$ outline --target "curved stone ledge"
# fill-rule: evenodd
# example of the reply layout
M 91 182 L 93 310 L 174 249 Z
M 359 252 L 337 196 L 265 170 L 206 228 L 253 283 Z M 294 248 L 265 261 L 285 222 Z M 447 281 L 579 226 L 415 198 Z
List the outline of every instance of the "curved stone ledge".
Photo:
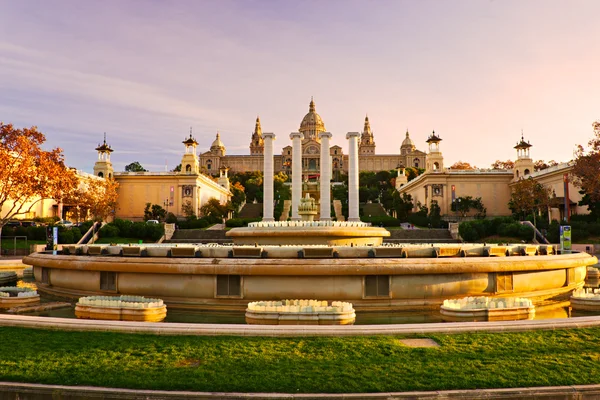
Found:
M 600 316 L 588 316 L 573 318 L 537 320 L 479 322 L 458 322 L 380 325 L 346 325 L 342 326 L 320 325 L 296 325 L 292 326 L 272 325 L 212 324 L 166 323 L 157 324 L 144 322 L 91 320 L 13 315 L 0 315 L 0 326 L 8 326 L 25 328 L 74 331 L 103 331 L 165 335 L 236 336 L 261 336 L 266 337 L 343 336 L 382 335 L 405 335 L 439 333 L 448 334 L 470 332 L 520 332 L 524 331 L 587 328 L 600 326 Z
M 58 397 L 71 399 L 80 398 L 100 398 L 109 400 L 118 399 L 142 398 L 148 400 L 160 400 L 171 399 L 175 400 L 192 399 L 196 400 L 211 399 L 234 399 L 238 400 L 249 399 L 255 400 L 264 399 L 268 400 L 281 399 L 346 400 L 350 398 L 373 400 L 393 399 L 398 400 L 429 399 L 455 399 L 459 400 L 498 399 L 516 400 L 546 398 L 570 400 L 597 400 L 600 396 L 600 385 L 576 385 L 568 386 L 489 389 L 462 390 L 393 392 L 349 394 L 345 393 L 336 394 L 332 393 L 323 394 L 319 393 L 303 394 L 275 393 L 204 392 L 151 390 L 80 386 L 49 385 L 26 383 L 0 382 L 0 391 L 15 399 L 44 400 Z
M 34 267 L 45 267 L 62 269 L 100 271 L 122 271 L 146 273 L 177 274 L 215 274 L 221 272 L 231 274 L 242 274 L 250 272 L 254 275 L 363 275 L 368 274 L 405 275 L 495 272 L 534 271 L 584 267 L 598 263 L 596 257 L 583 253 L 528 257 L 474 257 L 452 258 L 400 258 L 391 260 L 379 258 L 350 258 L 342 260 L 324 259 L 301 259 L 293 258 L 287 259 L 255 258 L 251 260 L 231 258 L 187 258 L 177 259 L 146 257 L 142 258 L 58 255 L 35 253 L 23 258 L 23 262 Z

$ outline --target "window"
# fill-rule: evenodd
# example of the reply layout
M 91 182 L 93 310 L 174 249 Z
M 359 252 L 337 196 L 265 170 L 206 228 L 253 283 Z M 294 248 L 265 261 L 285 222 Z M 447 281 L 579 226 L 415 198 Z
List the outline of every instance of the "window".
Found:
M 185 168 L 186 173 L 191 173 L 191 165 L 187 164 Z
M 116 291 L 116 272 L 109 272 L 101 271 L 100 280 L 100 290 Z
M 103 172 L 99 172 L 98 175 L 99 177 L 103 178 L 104 176 Z
M 50 269 L 46 267 L 42 267 L 41 270 L 42 275 L 41 282 L 45 284 L 50 284 Z
M 241 297 L 241 275 L 217 275 L 216 290 L 216 296 L 233 297 Z
M 370 275 L 365 277 L 364 282 L 364 297 L 390 297 L 390 275 Z

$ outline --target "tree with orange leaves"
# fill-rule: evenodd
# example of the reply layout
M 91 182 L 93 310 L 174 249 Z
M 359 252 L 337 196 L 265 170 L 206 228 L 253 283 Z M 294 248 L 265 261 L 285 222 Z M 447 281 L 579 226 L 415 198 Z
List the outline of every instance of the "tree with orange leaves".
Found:
M 90 176 L 80 177 L 78 186 L 64 202 L 78 206 L 77 218 L 90 218 L 97 221 L 106 220 L 109 216 L 114 215 L 116 209 L 118 193 L 117 194 L 118 184 L 113 178 L 102 178 L 91 175 Z
M 583 146 L 579 145 L 576 154 L 575 163 L 573 167 L 572 174 L 575 182 L 582 190 L 588 201 L 588 207 L 593 208 L 590 203 L 600 203 L 600 119 L 592 124 L 594 133 L 594 137 L 587 143 L 590 149 L 586 150 Z
M 30 212 L 36 203 L 44 199 L 53 199 L 60 203 L 65 197 L 70 195 L 77 185 L 77 181 L 74 171 L 65 166 L 62 151 L 59 147 L 46 152 L 41 147 L 46 140 L 43 133 L 39 132 L 36 127 L 18 129 L 11 124 L 0 123 L 0 236 L 3 227 L 9 220 L 23 214 Z
M 450 169 L 457 170 L 472 170 L 477 168 L 475 166 L 471 166 L 468 162 L 458 161 L 451 166 Z

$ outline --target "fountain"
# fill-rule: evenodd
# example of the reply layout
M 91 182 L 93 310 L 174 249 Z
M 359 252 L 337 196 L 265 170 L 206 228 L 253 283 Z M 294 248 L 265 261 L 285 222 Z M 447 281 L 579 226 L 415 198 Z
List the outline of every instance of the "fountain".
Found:
M 514 320 L 533 319 L 535 315 L 535 307 L 530 299 L 514 297 L 498 298 L 493 298 L 482 296 L 477 297 L 467 297 L 460 299 L 454 299 L 444 300 L 440 310 L 441 315 L 445 321 L 499 321 Z
M 329 305 L 327 301 L 309 300 L 284 300 L 282 301 L 272 301 L 250 302 L 245 314 L 246 322 L 250 324 L 273 325 L 348 325 L 354 323 L 356 316 L 351 303 L 334 301 Z
M 7 309 L 14 308 L 12 307 L 26 306 L 39 303 L 40 297 L 36 290 L 30 288 L 22 287 L 0 287 L 0 308 Z
M 329 202 L 321 203 L 319 220 L 315 221 L 312 198 L 300 203 L 302 170 L 293 163 L 292 186 L 292 215 L 289 221 L 274 222 L 272 180 L 268 173 L 272 168 L 273 159 L 265 156 L 264 220 L 227 232 L 234 245 L 197 244 L 91 245 L 70 245 L 59 255 L 37 253 L 24 257 L 23 262 L 33 266 L 38 291 L 62 297 L 133 295 L 159 297 L 171 308 L 244 311 L 251 302 L 290 299 L 318 299 L 351 303 L 356 311 L 438 311 L 444 300 L 481 296 L 492 298 L 526 297 L 536 306 L 567 302 L 573 290 L 583 287 L 587 266 L 597 264 L 597 258 L 586 253 L 557 254 L 550 245 L 494 245 L 484 244 L 388 245 L 382 241 L 390 232 L 359 221 L 358 211 L 358 167 L 356 149 L 357 134 L 350 133 L 346 136 L 350 141 L 349 214 L 347 222 L 331 221 Z M 329 198 L 329 186 L 321 184 L 321 201 Z M 321 182 L 330 182 L 329 170 L 321 170 Z M 311 214 L 302 221 L 302 203 Z M 300 134 L 293 133 L 294 146 L 300 145 Z M 274 134 L 265 135 L 265 143 L 274 140 Z
M 75 314 L 77 318 L 88 319 L 114 320 L 131 321 L 158 322 L 162 321 L 166 316 L 166 307 L 161 299 L 154 299 L 137 296 L 91 296 L 80 298 L 75 308 Z

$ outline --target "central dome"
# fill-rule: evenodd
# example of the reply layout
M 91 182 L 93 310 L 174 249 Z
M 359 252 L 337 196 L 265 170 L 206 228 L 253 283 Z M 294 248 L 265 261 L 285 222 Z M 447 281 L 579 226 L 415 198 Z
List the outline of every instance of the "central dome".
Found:
M 316 113 L 315 109 L 315 105 L 312 97 L 309 107 L 309 111 L 304 117 L 300 125 L 299 132 L 303 133 L 305 139 L 312 139 L 318 141 L 320 141 L 318 137 L 318 133 L 326 131 L 324 124 L 319 114 Z

